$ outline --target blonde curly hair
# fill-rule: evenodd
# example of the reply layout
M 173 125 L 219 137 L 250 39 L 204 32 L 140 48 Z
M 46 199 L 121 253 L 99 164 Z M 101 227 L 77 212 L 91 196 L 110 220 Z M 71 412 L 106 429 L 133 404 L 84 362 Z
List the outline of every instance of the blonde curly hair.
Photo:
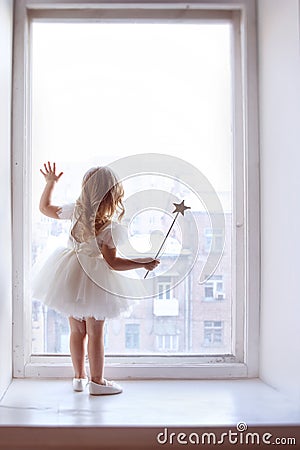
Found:
M 112 170 L 108 167 L 96 167 L 88 170 L 83 178 L 81 194 L 76 202 L 72 227 L 71 232 L 72 237 L 79 243 L 85 242 L 89 239 L 98 235 L 104 225 L 110 221 L 116 212 L 118 220 L 122 220 L 125 210 L 122 200 L 124 193 L 123 187 Z

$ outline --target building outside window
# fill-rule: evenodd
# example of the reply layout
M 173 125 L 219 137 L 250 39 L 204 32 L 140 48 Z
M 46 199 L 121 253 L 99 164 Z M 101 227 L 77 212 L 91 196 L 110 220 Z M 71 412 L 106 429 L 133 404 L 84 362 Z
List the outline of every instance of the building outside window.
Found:
M 222 251 L 223 243 L 223 238 L 224 238 L 223 234 L 223 230 L 220 229 L 215 231 L 214 234 L 212 228 L 206 228 L 204 232 L 205 236 L 205 252 L 207 253 L 210 251 L 214 252 L 218 252 Z
M 164 299 L 169 300 L 171 297 L 171 292 L 170 294 L 171 286 L 171 282 L 169 281 L 158 281 L 158 291 L 159 293 L 158 298 L 160 299 Z
M 223 322 L 221 321 L 204 321 L 204 345 L 207 346 L 221 346 L 223 343 Z
M 139 349 L 140 341 L 140 325 L 138 324 L 134 324 L 130 323 L 132 324 L 126 324 L 125 327 L 125 345 L 127 349 L 135 350 Z
M 223 281 L 223 276 L 221 275 L 214 275 L 205 283 L 204 288 L 204 301 L 213 301 L 218 300 L 216 301 L 224 300 L 225 298 L 224 286 Z
M 168 352 L 173 351 L 177 351 L 178 349 L 179 336 L 177 335 L 159 335 L 161 336 L 157 336 L 157 348 L 158 350 L 163 352 L 164 351 Z

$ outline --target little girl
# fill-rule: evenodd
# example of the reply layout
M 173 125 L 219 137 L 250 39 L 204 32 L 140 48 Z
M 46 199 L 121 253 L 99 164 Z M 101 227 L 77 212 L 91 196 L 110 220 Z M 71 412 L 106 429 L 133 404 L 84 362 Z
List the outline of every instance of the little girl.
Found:
M 115 317 L 128 308 L 128 304 L 123 295 L 114 295 L 113 290 L 104 288 L 99 281 L 102 277 L 105 286 L 119 283 L 117 293 L 123 292 L 116 271 L 121 271 L 142 268 L 152 270 L 159 264 L 158 260 L 143 258 L 133 260 L 117 257 L 115 241 L 120 239 L 122 225 L 112 220 L 116 213 L 119 221 L 125 213 L 122 201 L 124 193 L 122 185 L 109 167 L 92 168 L 84 175 L 81 194 L 75 203 L 63 206 L 54 206 L 51 201 L 53 189 L 63 173 L 56 174 L 56 167 L 49 162 L 40 170 L 45 178 L 46 184 L 40 200 L 40 211 L 47 216 L 56 219 L 68 219 L 72 221 L 69 243 L 67 248 L 59 248 L 51 255 L 33 279 L 33 296 L 59 312 L 68 316 L 70 325 L 70 351 L 74 369 L 73 390 L 83 391 L 88 382 L 85 370 L 85 343 L 88 336 L 87 344 L 90 375 L 89 392 L 93 395 L 118 394 L 122 392 L 122 388 L 115 382 L 106 380 L 103 375 L 104 369 L 104 319 Z M 97 273 L 97 283 L 94 279 L 93 273 Z

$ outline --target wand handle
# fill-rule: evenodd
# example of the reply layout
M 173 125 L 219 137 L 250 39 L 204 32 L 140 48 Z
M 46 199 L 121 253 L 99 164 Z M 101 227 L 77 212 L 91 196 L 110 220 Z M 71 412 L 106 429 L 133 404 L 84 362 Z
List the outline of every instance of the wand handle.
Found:
M 157 258 L 161 250 L 173 227 L 178 216 L 179 212 L 177 212 L 176 216 L 175 216 L 171 225 L 166 236 L 165 237 L 161 245 L 154 258 L 155 259 Z M 144 278 L 145 280 L 148 275 L 149 271 L 149 270 L 148 270 L 145 275 Z

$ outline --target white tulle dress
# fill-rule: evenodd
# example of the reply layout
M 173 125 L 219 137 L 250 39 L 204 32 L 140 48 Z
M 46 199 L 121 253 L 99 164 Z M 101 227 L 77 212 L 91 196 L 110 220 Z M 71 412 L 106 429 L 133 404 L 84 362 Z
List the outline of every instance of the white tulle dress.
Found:
M 145 291 L 141 280 L 133 280 L 110 268 L 101 254 L 101 247 L 104 243 L 110 248 L 116 248 L 121 241 L 126 238 L 127 234 L 122 225 L 116 222 L 111 222 L 94 238 L 84 243 L 75 245 L 70 236 L 68 246 L 59 248 L 43 262 L 39 262 L 33 267 L 32 288 L 32 297 L 41 301 L 49 307 L 65 315 L 74 317 L 81 320 L 91 316 L 99 320 L 117 317 L 123 312 L 128 310 L 132 304 L 128 299 L 140 299 L 144 297 Z M 60 219 L 72 219 L 74 204 L 63 206 L 59 213 Z

